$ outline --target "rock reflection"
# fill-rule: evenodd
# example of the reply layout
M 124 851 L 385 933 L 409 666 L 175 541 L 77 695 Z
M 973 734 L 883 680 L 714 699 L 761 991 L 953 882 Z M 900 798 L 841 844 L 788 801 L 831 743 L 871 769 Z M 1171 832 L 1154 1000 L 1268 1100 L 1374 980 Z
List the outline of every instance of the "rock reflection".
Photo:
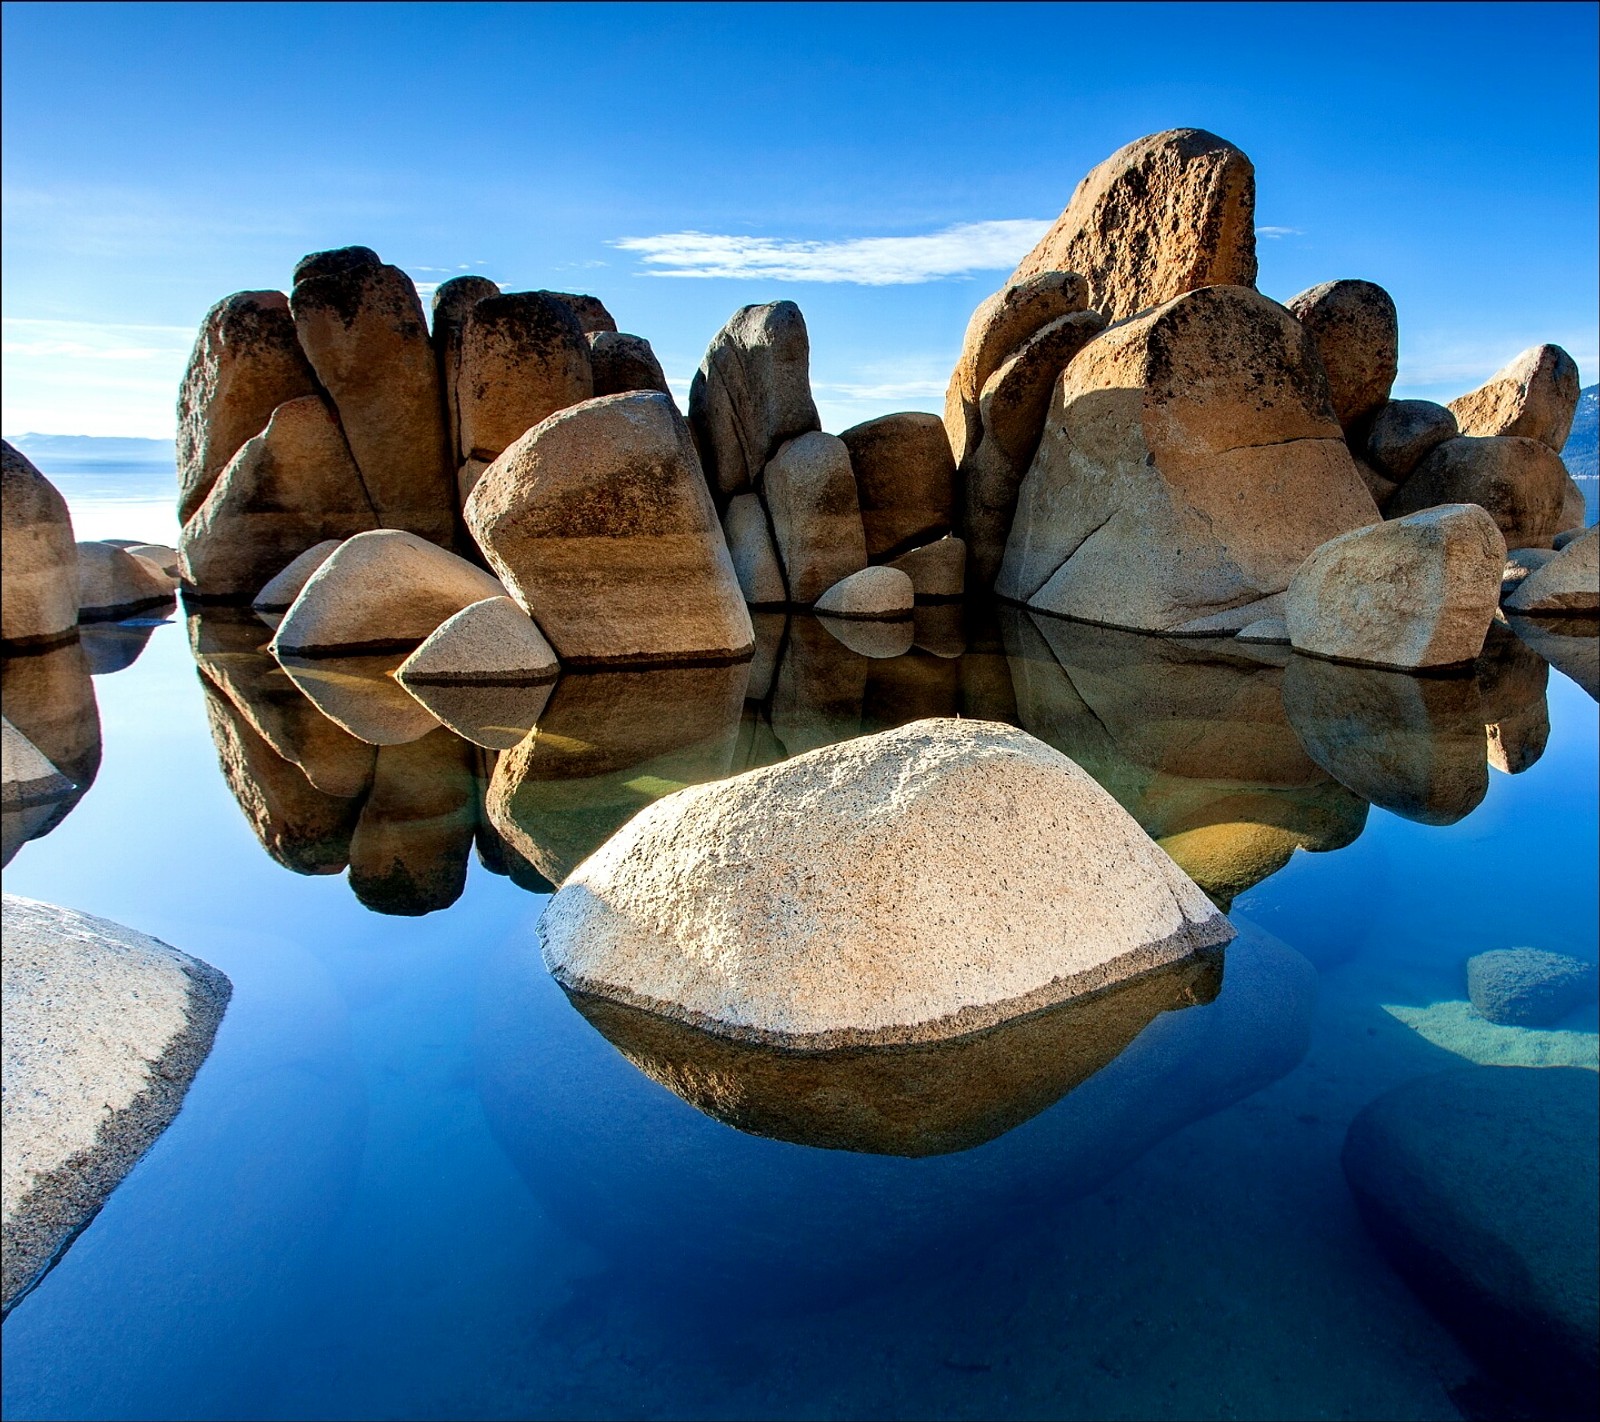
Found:
M 406 689 L 445 726 L 476 746 L 491 750 L 511 749 L 523 741 L 537 724 L 555 688 L 554 680 L 519 684 L 410 684 Z
M 72 785 L 58 796 L 36 804 L 5 806 L 0 833 L 0 863 L 8 863 L 23 843 L 49 834 L 73 810 L 94 782 L 101 760 L 101 731 L 89 660 L 82 642 L 75 637 L 43 651 L 12 653 L 0 658 L 0 712 Z
M 395 681 L 392 674 L 406 653 L 315 659 L 281 658 L 283 669 L 298 688 L 323 715 L 361 741 L 377 746 L 402 745 L 421 738 L 441 725 L 437 718 Z
M 1547 699 L 1548 664 L 1502 623 L 1492 624 L 1483 651 L 1474 666 L 1485 730 L 1488 764 L 1504 773 L 1518 774 L 1535 764 L 1545 751 L 1550 731 Z
M 1550 665 L 1577 683 L 1595 700 L 1600 701 L 1600 619 L 1580 616 L 1538 617 L 1513 616 L 1510 625 L 1518 637 Z
M 1117 986 L 965 1037 L 920 1045 L 824 1051 L 787 1051 L 730 1039 L 598 995 L 567 993 L 582 1015 L 637 1068 L 707 1115 L 747 1133 L 815 1147 L 912 1158 L 960 1152 L 994 1139 L 1041 1112 L 1112 1061 L 1159 1014 L 1214 1000 L 1222 982 L 1222 952 L 1217 949 Z
M 158 621 L 145 620 L 132 622 L 100 622 L 80 625 L 79 636 L 85 651 L 92 676 L 108 675 L 129 668 L 143 652 Z
M 722 778 L 732 773 L 747 682 L 747 663 L 729 665 L 586 672 L 566 675 L 559 680 L 535 731 L 513 749 L 501 752 L 489 788 L 487 806 L 489 819 L 509 845 L 550 882 L 557 884 L 644 806 L 682 786 Z

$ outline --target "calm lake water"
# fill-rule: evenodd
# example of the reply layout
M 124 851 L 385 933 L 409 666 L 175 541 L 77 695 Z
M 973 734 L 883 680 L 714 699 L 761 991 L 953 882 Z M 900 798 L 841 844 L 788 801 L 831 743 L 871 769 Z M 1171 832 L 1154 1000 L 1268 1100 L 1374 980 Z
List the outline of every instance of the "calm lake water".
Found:
M 1593 1006 L 1546 1031 L 1488 1025 L 1467 1010 L 1463 963 L 1475 953 L 1519 944 L 1597 956 L 1597 703 L 1502 632 L 1474 679 L 1404 679 L 1215 643 L 1180 644 L 1003 613 L 925 612 L 918 650 L 891 661 L 859 657 L 811 619 L 767 621 L 752 669 L 564 678 L 548 701 L 450 706 L 450 719 L 508 747 L 537 716 L 540 746 L 501 781 L 498 831 L 483 808 L 497 754 L 430 725 L 374 666 L 315 667 L 298 679 L 346 728 L 324 719 L 259 649 L 268 630 L 240 614 L 184 618 L 95 635 L 87 645 L 104 747 L 91 789 L 51 834 L 24 845 L 4 876 L 9 891 L 124 921 L 218 965 L 235 985 L 226 1019 L 180 1115 L 54 1270 L 4 1324 L 4 1407 L 8 1417 L 1452 1417 L 1481 1414 L 1479 1367 L 1391 1269 L 1359 1222 L 1338 1156 L 1354 1113 L 1390 1087 L 1463 1062 L 1596 1065 Z M 1081 762 L 1226 906 L 1242 932 L 1220 968 L 1157 982 L 1061 1026 L 1030 1049 L 1049 1069 L 1022 1083 L 972 1054 L 903 1064 L 919 1113 L 847 1140 L 830 1125 L 827 1081 L 803 1099 L 747 1061 L 710 1064 L 746 1085 L 737 1128 L 665 1087 L 677 1047 L 591 1004 L 578 1011 L 541 968 L 535 928 L 555 879 L 655 795 L 927 714 L 1013 720 Z M 75 648 L 60 663 L 59 686 L 82 686 Z

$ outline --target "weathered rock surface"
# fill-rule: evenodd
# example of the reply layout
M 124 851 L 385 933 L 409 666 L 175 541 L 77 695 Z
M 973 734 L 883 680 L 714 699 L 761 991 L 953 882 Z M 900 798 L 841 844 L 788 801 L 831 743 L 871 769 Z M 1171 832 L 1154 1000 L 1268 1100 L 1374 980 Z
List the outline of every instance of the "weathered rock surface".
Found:
M 208 1054 L 232 990 L 223 973 L 156 940 L 110 921 L 7 894 L 3 902 L 4 1038 L 3 1306 L 7 1312 L 46 1272 L 175 1116 L 191 1081 Z
M 336 414 L 322 397 L 310 396 L 283 403 L 274 411 L 264 431 L 245 442 L 216 480 L 205 501 L 184 526 L 180 540 L 184 582 L 201 597 L 237 601 L 255 596 L 262 586 L 313 545 L 379 528 L 378 515 L 350 452 Z
M 1345 279 L 1321 283 L 1290 299 L 1286 306 L 1311 332 L 1326 373 L 1335 412 L 1347 433 L 1357 429 L 1364 434 L 1366 424 L 1386 405 L 1398 368 L 1398 316 L 1392 297 L 1377 284 L 1363 280 Z
M 536 294 L 558 300 L 572 311 L 585 335 L 618 331 L 615 320 L 600 299 L 591 295 L 554 291 L 542 291 Z
M 722 519 L 726 541 L 742 594 L 747 604 L 757 607 L 783 606 L 788 600 L 781 567 L 764 507 L 756 493 L 735 495 L 729 500 Z
M 442 622 L 470 604 L 501 594 L 506 590 L 487 573 L 417 535 L 395 529 L 380 529 L 350 537 L 311 575 L 280 624 L 271 644 L 275 656 L 344 655 L 413 646 L 429 636 Z
M 1286 624 L 1281 618 L 1263 618 L 1241 629 L 1236 635 L 1238 641 L 1246 643 L 1262 645 L 1290 645 L 1290 635 Z
M 309 256 L 298 266 L 290 304 L 300 344 L 335 405 L 348 444 L 382 527 L 407 530 L 442 546 L 452 545 L 455 536 L 454 489 L 439 372 L 420 299 L 412 280 L 398 268 L 381 263 L 368 249 L 358 248 Z
M 877 417 L 846 430 L 839 436 L 846 448 L 855 478 L 869 562 L 887 561 L 910 548 L 938 539 L 952 530 L 955 513 L 956 469 L 943 422 L 934 414 L 903 412 Z
M 1294 649 L 1344 661 L 1405 668 L 1424 668 L 1468 662 L 1478 656 L 1499 602 L 1500 584 L 1506 561 L 1505 544 L 1489 515 L 1475 504 L 1451 504 L 1343 534 L 1315 550 L 1296 573 L 1285 598 L 1285 619 Z
M 532 615 L 564 664 L 745 657 L 754 645 L 749 615 L 686 425 L 665 394 L 635 393 L 595 399 L 553 416 L 523 436 L 485 471 L 466 506 L 467 525 L 508 591 Z
M 161 572 L 176 582 L 179 576 L 179 551 L 169 545 L 151 543 L 129 544 L 125 550 L 134 556 L 143 558 L 155 565 Z
M 116 620 L 172 601 L 173 593 L 168 580 L 152 567 L 121 549 L 97 542 L 77 543 L 78 617 L 79 621 Z
M 1572 358 L 1561 347 L 1548 344 L 1529 348 L 1475 390 L 1450 402 L 1449 408 L 1456 417 L 1461 434 L 1469 436 L 1516 436 L 1534 439 L 1559 453 L 1570 433 L 1580 391 L 1578 369 Z
M 450 442 L 450 467 L 459 468 L 468 453 L 462 446 L 457 386 L 460 368 L 462 337 L 468 314 L 479 301 L 500 296 L 500 286 L 487 278 L 475 275 L 462 275 L 443 282 L 435 290 L 432 301 L 432 340 L 445 402 L 447 434 Z
M 978 403 L 983 387 L 996 369 L 1037 331 L 1060 318 L 1087 309 L 1089 302 L 1088 281 L 1074 270 L 1044 270 L 1020 280 L 1014 280 L 979 305 L 968 322 L 961 353 L 947 388 L 943 422 L 955 464 L 960 465 L 976 450 L 982 434 Z
M 1501 589 L 1502 600 L 1509 596 L 1528 576 L 1555 557 L 1555 550 L 1546 548 L 1508 549 L 1507 560 L 1502 574 Z
M 761 481 L 761 496 L 770 518 L 777 553 L 782 565 L 790 602 L 808 606 L 836 582 L 865 567 L 867 560 L 862 518 L 848 449 L 840 438 L 818 431 L 802 435 L 782 446 L 767 465 Z
M 922 721 L 675 796 L 639 815 L 570 877 L 540 923 L 546 963 L 567 989 L 607 997 L 734 1037 L 815 1047 L 940 1040 L 960 1036 L 1174 962 L 1231 939 L 1233 929 L 1100 787 L 1067 759 L 1015 728 L 971 721 Z
M 1454 414 L 1446 407 L 1424 400 L 1388 401 L 1375 415 L 1367 439 L 1367 456 L 1378 471 L 1395 483 L 1403 482 L 1436 447 L 1460 433 Z
M 910 577 L 901 570 L 885 566 L 871 566 L 849 575 L 826 590 L 814 603 L 818 615 L 849 619 L 891 620 L 910 618 L 915 599 L 914 588 Z
M 1600 1321 L 1594 1264 L 1597 1249 L 1596 1166 L 1597 1094 L 1593 1072 L 1572 1068 L 1471 1067 L 1427 1076 L 1386 1092 L 1357 1115 L 1348 1132 L 1342 1158 L 1345 1174 L 1368 1228 L 1401 1275 L 1490 1371 L 1558 1416 L 1589 1416 L 1600 1403 Z
M 483 300 L 474 305 L 464 325 L 457 391 L 463 458 L 490 461 L 549 415 L 590 398 L 594 393 L 589 344 L 572 309 L 549 293 L 521 292 Z
M 996 368 L 983 385 L 978 400 L 984 440 L 993 439 L 1019 473 L 1025 472 L 1037 449 L 1054 385 L 1061 372 L 1086 343 L 1105 329 L 1106 319 L 1096 311 L 1082 311 L 1058 318 L 1034 333 Z
M 1528 947 L 1521 947 L 1480 953 L 1467 960 L 1468 995 L 1475 1009 L 1488 1020 L 1501 1024 L 1539 1027 L 1552 1025 L 1577 1008 L 1595 999 L 1597 973 L 1595 965 L 1566 955 Z
M 963 593 L 968 549 L 963 539 L 948 536 L 937 541 L 909 550 L 886 565 L 904 572 L 911 579 L 916 597 L 930 599 L 959 597 Z
M 1559 456 L 1539 441 L 1520 437 L 1460 437 L 1441 442 L 1400 486 L 1385 507 L 1391 519 L 1444 503 L 1477 503 L 1494 517 L 1509 547 L 1546 546 L 1561 526 L 1564 494 L 1569 478 Z
M 779 447 L 798 436 L 821 428 L 809 382 L 809 341 L 802 313 L 792 301 L 741 308 L 714 337 L 690 386 L 689 413 L 708 482 L 719 503 L 753 486 Z
M 1525 577 L 1505 600 L 1506 607 L 1522 614 L 1600 613 L 1600 528 L 1591 527 L 1556 551 Z
M 0 442 L 0 642 L 10 645 L 45 644 L 68 633 L 77 621 L 79 596 L 76 549 L 69 512 L 63 497 L 29 460 L 8 443 Z
M 1331 537 L 1379 521 L 1376 506 L 1359 477 L 1329 403 L 1325 381 L 1308 332 L 1287 311 L 1249 289 L 1217 286 L 1189 294 L 1103 333 L 1081 351 L 1056 386 L 1040 449 L 1024 482 L 995 590 L 1003 597 L 1088 621 L 1146 630 L 1231 632 L 1267 614 L 1250 606 L 1283 591 L 1305 557 Z
M 1254 227 L 1255 177 L 1251 161 L 1235 146 L 1201 129 L 1175 129 L 1135 140 L 1098 165 L 1081 181 L 1065 211 L 1013 273 L 1012 283 L 1046 271 L 1082 272 L 1088 283 L 1088 305 L 1116 322 L 1203 286 L 1254 286 L 1257 273 Z
M 287 296 L 274 290 L 232 294 L 212 307 L 202 323 L 179 393 L 176 445 L 180 523 L 185 523 L 206 497 L 214 481 L 246 441 L 264 430 L 274 409 L 286 401 L 320 393 L 317 378 L 299 341 Z
M 594 396 L 600 396 L 638 391 L 656 391 L 670 395 L 670 389 L 661 366 L 648 341 L 641 337 L 612 330 L 596 330 L 585 335 L 589 344 Z
M 296 557 L 260 588 L 252 603 L 255 610 L 262 612 L 282 612 L 292 605 L 307 581 L 338 548 L 343 540 L 334 537 L 315 544 Z
M 469 605 L 441 624 L 398 668 L 395 675 L 403 684 L 496 683 L 514 684 L 553 679 L 560 669 L 556 656 L 532 619 L 510 597 L 499 595 Z

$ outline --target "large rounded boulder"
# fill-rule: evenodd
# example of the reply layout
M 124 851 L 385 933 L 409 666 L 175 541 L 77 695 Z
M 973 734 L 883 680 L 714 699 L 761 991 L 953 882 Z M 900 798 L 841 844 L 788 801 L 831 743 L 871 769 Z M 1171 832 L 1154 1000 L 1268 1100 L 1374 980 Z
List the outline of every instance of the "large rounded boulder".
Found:
M 0 536 L 0 640 L 7 644 L 42 644 L 66 636 L 78 619 L 77 551 L 69 512 L 61 493 L 10 443 L 0 443 Z

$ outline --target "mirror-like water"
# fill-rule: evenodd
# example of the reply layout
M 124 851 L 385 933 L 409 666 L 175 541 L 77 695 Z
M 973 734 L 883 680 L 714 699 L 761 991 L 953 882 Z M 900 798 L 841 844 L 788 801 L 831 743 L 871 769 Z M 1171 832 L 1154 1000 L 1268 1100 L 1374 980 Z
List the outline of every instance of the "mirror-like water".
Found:
M 1596 702 L 1502 628 L 1471 677 L 1419 678 L 1340 667 L 1231 643 L 1177 643 L 1001 611 L 988 615 L 922 608 L 911 654 L 865 657 L 810 618 L 759 617 L 759 654 L 750 666 L 564 676 L 553 688 L 453 690 L 422 707 L 390 681 L 382 658 L 278 668 L 256 618 L 212 609 L 161 626 L 98 628 L 78 646 L 5 664 L 6 713 L 88 792 L 26 824 L 8 824 L 7 890 L 131 923 L 218 965 L 236 990 L 213 1051 L 177 1120 L 4 1329 L 6 1415 L 100 1417 L 684 1416 L 1439 1417 L 1494 1415 L 1498 1386 L 1396 1274 L 1362 1226 L 1339 1160 L 1354 1115 L 1391 1087 L 1464 1063 L 1596 1067 L 1594 1006 L 1545 1029 L 1492 1026 L 1468 1007 L 1463 963 L 1476 952 L 1527 944 L 1596 959 Z M 674 789 L 931 714 L 1019 723 L 1086 767 L 1233 917 L 1242 935 L 1224 954 L 948 1047 L 806 1057 L 722 1043 L 611 1003 L 566 997 L 540 966 L 534 929 L 550 887 L 640 808 Z

